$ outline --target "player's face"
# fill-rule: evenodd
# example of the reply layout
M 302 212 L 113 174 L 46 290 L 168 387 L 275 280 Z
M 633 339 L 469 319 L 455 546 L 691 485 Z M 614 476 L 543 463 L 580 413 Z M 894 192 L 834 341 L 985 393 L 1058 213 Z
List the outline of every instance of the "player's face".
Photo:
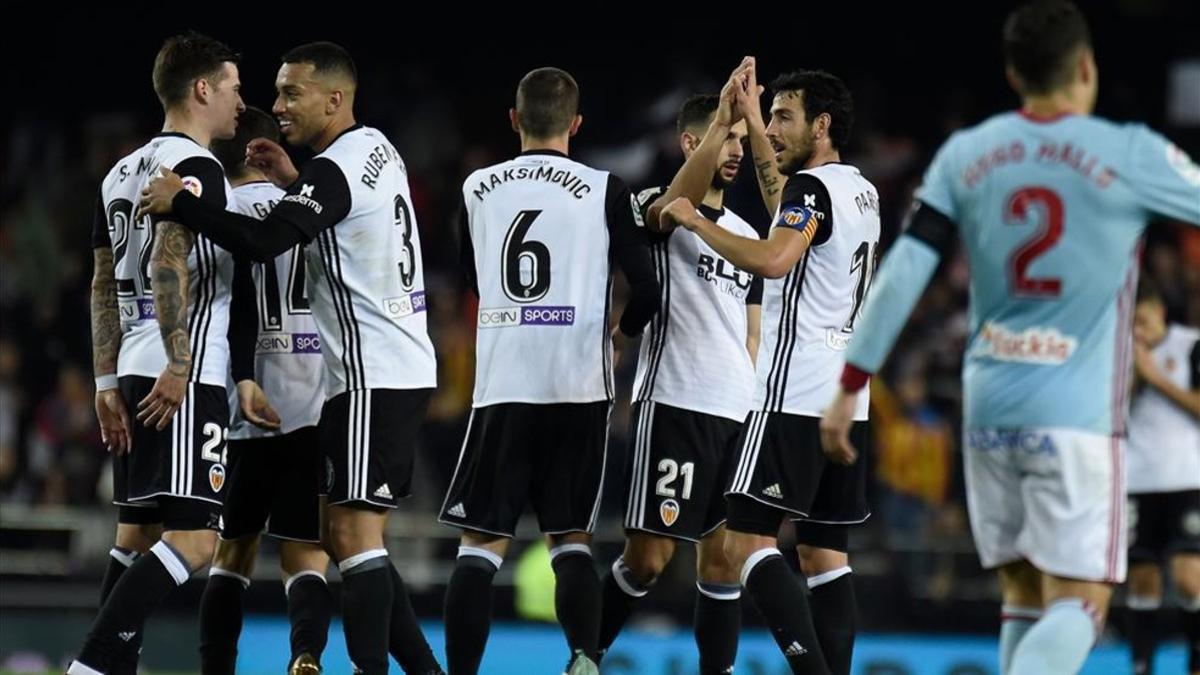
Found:
M 213 107 L 215 126 L 212 138 L 221 139 L 230 139 L 235 135 L 238 115 L 244 111 L 245 107 L 240 94 L 241 85 L 237 65 L 227 62 L 223 64 L 222 73 L 213 86 L 210 102 Z
M 1145 346 L 1153 346 L 1162 340 L 1166 332 L 1166 311 L 1162 303 L 1156 300 L 1147 300 L 1137 303 L 1135 310 L 1133 328 L 1134 339 Z
M 775 151 L 776 168 L 783 174 L 795 173 L 805 166 L 813 154 L 814 144 L 812 127 L 807 121 L 800 92 L 781 92 L 775 96 L 771 108 L 771 120 L 767 128 L 767 135 Z
M 285 63 L 279 70 L 276 81 L 277 96 L 272 109 L 280 124 L 281 133 L 290 145 L 309 146 L 311 140 L 317 137 L 324 126 L 328 101 L 326 88 L 313 77 L 315 66 L 310 63 Z
M 744 155 L 744 143 L 748 133 L 746 124 L 744 120 L 732 126 L 725 139 L 719 155 L 717 169 L 712 180 L 712 188 L 720 190 L 724 190 L 734 182 Z

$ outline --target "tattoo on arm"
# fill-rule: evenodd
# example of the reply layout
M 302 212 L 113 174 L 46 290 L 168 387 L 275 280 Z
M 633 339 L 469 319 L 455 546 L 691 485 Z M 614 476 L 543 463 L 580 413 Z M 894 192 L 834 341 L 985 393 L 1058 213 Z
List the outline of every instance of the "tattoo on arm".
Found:
M 150 261 L 155 309 L 163 343 L 168 359 L 168 368 L 175 376 L 189 375 L 192 357 L 189 340 L 187 311 L 188 307 L 188 273 L 187 260 L 194 241 L 194 235 L 180 223 L 165 221 L 158 224 Z
M 113 262 L 113 252 L 111 248 L 105 247 L 93 249 L 94 271 L 91 290 L 91 327 L 92 333 L 94 374 L 98 376 L 115 374 L 117 370 L 117 359 L 122 339 L 119 308 Z
M 764 197 L 770 204 L 776 202 L 776 197 L 781 191 L 779 184 L 780 177 L 775 168 L 772 160 L 763 160 L 755 164 L 759 180 L 760 188 L 763 193 Z

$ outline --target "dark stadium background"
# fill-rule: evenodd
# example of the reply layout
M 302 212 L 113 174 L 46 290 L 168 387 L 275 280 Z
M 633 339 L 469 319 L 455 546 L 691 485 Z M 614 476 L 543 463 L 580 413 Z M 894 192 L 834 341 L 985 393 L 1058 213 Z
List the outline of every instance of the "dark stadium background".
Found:
M 457 188 L 468 171 L 514 154 L 519 147 L 506 118 L 518 78 L 532 68 L 550 64 L 570 70 L 581 84 L 584 125 L 571 147 L 575 158 L 618 173 L 635 189 L 666 183 L 681 160 L 673 130 L 675 108 L 689 94 L 715 91 L 745 53 L 758 57 L 760 83 L 796 67 L 827 69 L 845 78 L 856 95 L 856 123 L 848 159 L 879 187 L 886 243 L 894 238 L 923 168 L 949 132 L 1017 104 L 1003 77 L 998 30 L 1010 3 L 796 3 L 657 6 L 650 3 L 561 2 L 420 6 L 413 3 L 225 6 L 199 4 L 11 10 L 0 31 L 7 66 L 0 143 L 0 669 L 15 667 L 15 654 L 39 652 L 55 663 L 78 644 L 92 613 L 115 514 L 107 504 L 107 462 L 93 418 L 88 318 L 89 228 L 97 183 L 113 162 L 158 130 L 162 115 L 150 84 L 150 64 L 164 37 L 191 27 L 219 38 L 242 53 L 241 77 L 246 104 L 270 109 L 279 55 L 299 43 L 326 38 L 348 47 L 359 67 L 358 119 L 387 133 L 408 164 L 424 249 L 432 331 L 439 353 L 441 383 L 424 432 L 416 494 L 395 516 L 389 548 L 410 581 L 419 614 L 436 621 L 457 535 L 433 520 L 461 441 L 472 381 L 473 300 L 460 281 L 449 220 Z M 961 257 L 945 262 L 881 379 L 902 401 L 892 415 L 876 413 L 878 440 L 905 424 L 924 431 L 923 441 L 908 448 L 877 442 L 872 491 L 876 514 L 853 538 L 863 630 L 874 633 L 991 634 L 997 626 L 995 582 L 978 568 L 967 529 L 958 458 L 959 368 L 965 319 L 965 264 Z M 1100 70 L 1099 115 L 1150 123 L 1194 156 L 1200 155 L 1200 18 L 1196 2 L 1081 2 L 1091 22 Z M 1200 326 L 1200 232 L 1157 222 L 1148 237 L 1143 270 L 1165 289 L 1173 319 Z M 177 672 L 195 668 L 193 614 L 203 581 L 193 581 L 156 617 L 144 663 Z M 642 626 L 688 629 L 693 591 L 690 552 L 684 550 L 646 604 Z M 608 564 L 619 550 L 627 407 L 615 414 L 609 477 L 597 547 L 598 562 Z M 280 613 L 283 607 L 272 545 L 268 544 L 248 598 L 250 613 Z M 748 162 L 727 203 L 752 221 L 765 220 Z M 513 620 L 515 552 L 498 578 L 497 616 Z M 634 364 L 629 356 L 619 366 L 626 401 Z M 758 622 L 747 602 L 747 625 Z M 1118 637 L 1119 611 L 1109 628 Z

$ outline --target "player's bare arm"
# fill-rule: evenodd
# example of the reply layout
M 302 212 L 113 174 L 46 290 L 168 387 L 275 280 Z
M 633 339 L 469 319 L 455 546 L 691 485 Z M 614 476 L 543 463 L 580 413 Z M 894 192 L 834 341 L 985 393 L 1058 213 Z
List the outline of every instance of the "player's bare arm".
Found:
M 752 364 L 757 361 L 758 350 L 761 340 L 761 328 L 762 306 L 758 304 L 747 305 L 746 311 L 747 313 L 747 330 L 746 345 Z
M 685 197 L 695 204 L 703 200 L 712 178 L 712 168 L 717 162 L 722 146 L 725 142 L 732 126 L 740 121 L 741 113 L 737 103 L 738 92 L 744 90 L 746 74 L 753 63 L 752 57 L 746 57 L 726 82 L 719 95 L 720 101 L 715 115 L 700 144 L 678 171 L 665 192 L 647 209 L 646 226 L 653 232 L 668 233 L 676 224 L 664 222 L 660 217 L 660 213 L 666 206 L 679 197 Z
M 736 104 L 740 112 L 740 116 L 746 120 L 749 142 L 759 189 L 768 212 L 773 213 L 779 208 L 785 178 L 779 171 L 774 159 L 775 151 L 766 133 L 766 124 L 763 117 L 760 102 L 760 97 L 764 89 L 757 81 L 756 66 L 753 57 L 749 57 L 749 66 L 745 73 L 744 86 L 737 94 Z
M 798 230 L 787 227 L 773 228 L 767 240 L 743 237 L 726 230 L 697 212 L 695 206 L 686 198 L 682 197 L 675 200 L 663 210 L 663 217 L 675 222 L 694 232 L 716 251 L 740 269 L 768 278 L 776 279 L 785 276 L 804 254 L 811 240 L 812 232 L 808 229 Z
M 96 378 L 110 381 L 114 385 L 97 389 L 95 407 L 101 430 L 102 439 L 108 449 L 119 455 L 129 451 L 129 417 L 125 405 L 115 384 L 117 364 L 122 338 L 112 249 L 107 247 L 94 248 L 94 272 L 91 290 L 91 322 L 93 349 L 93 365 Z
M 184 225 L 171 221 L 163 221 L 158 223 L 150 260 L 156 316 L 168 363 L 151 392 L 139 405 L 139 420 L 160 430 L 165 429 L 181 404 L 185 394 L 192 361 L 188 329 L 187 306 L 188 277 L 187 258 L 194 242 L 194 236 Z

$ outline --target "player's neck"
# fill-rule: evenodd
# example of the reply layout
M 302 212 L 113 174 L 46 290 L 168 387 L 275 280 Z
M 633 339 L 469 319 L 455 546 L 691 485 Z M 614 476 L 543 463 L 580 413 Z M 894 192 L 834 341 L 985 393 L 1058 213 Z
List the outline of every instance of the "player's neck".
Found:
M 263 182 L 269 182 L 268 178 L 258 170 L 248 167 L 237 175 L 228 177 L 231 187 L 239 187 L 250 183 Z
M 713 187 L 709 187 L 703 200 L 702 204 L 719 212 L 723 207 L 723 203 L 724 191 Z
M 1052 119 L 1066 115 L 1085 115 L 1089 113 L 1088 105 L 1067 91 L 1059 90 L 1047 94 L 1039 95 L 1030 95 L 1023 97 L 1022 106 L 1022 112 L 1031 117 L 1042 119 Z
M 181 133 L 186 135 L 198 144 L 206 148 L 210 145 L 212 138 L 212 133 L 185 111 L 177 110 L 171 110 L 166 113 L 162 131 L 166 133 Z
M 326 149 L 343 133 L 356 125 L 356 121 L 352 115 L 336 117 L 325 127 L 314 142 L 310 146 L 313 151 L 317 153 L 321 153 Z
M 569 155 L 569 137 L 565 135 L 560 137 L 552 138 L 537 138 L 526 136 L 522 133 L 521 138 L 521 149 L 522 153 L 541 150 L 548 150 L 558 152 L 564 155 Z
M 826 146 L 815 149 L 808 162 L 804 165 L 803 169 L 812 169 L 830 163 L 841 161 L 840 154 L 837 150 L 830 147 Z

